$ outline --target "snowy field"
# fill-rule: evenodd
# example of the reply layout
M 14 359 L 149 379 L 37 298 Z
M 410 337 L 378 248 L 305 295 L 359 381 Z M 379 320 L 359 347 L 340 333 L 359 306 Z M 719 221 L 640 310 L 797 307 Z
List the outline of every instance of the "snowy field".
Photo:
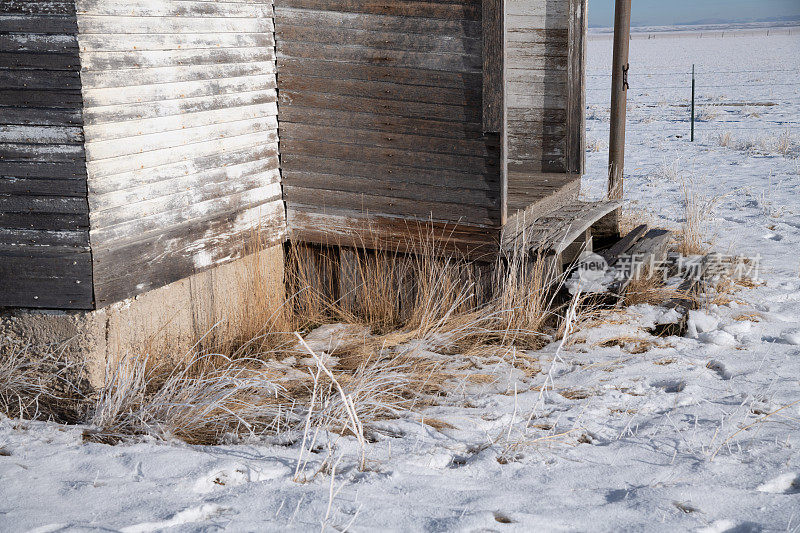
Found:
M 368 469 L 358 472 L 355 439 L 337 440 L 335 473 L 300 484 L 292 480 L 300 451 L 300 442 L 266 442 L 210 447 L 144 442 L 114 446 L 81 442 L 82 427 L 0 420 L 0 531 L 298 531 L 326 529 L 417 531 L 676 531 L 743 532 L 800 530 L 800 305 L 800 164 L 797 133 L 800 120 L 800 32 L 790 37 L 660 38 L 632 41 L 626 193 L 631 212 L 646 211 L 652 223 L 676 228 L 681 222 L 684 184 L 713 201 L 714 248 L 762 258 L 763 286 L 741 290 L 692 317 L 689 337 L 651 338 L 643 330 L 659 317 L 653 307 L 634 307 L 602 325 L 582 327 L 565 346 L 551 345 L 534 354 L 543 372 L 524 375 L 500 359 L 475 361 L 475 379 L 464 380 L 442 403 L 419 416 L 383 423 L 367 448 Z M 587 196 L 602 194 L 607 157 L 610 40 L 592 40 L 589 52 Z M 688 142 L 689 73 L 694 62 L 697 68 L 699 112 L 696 143 Z M 645 340 L 652 345 L 599 346 L 623 334 Z M 307 471 L 314 472 L 329 452 L 313 453 Z M 539 392 L 548 375 L 556 391 Z

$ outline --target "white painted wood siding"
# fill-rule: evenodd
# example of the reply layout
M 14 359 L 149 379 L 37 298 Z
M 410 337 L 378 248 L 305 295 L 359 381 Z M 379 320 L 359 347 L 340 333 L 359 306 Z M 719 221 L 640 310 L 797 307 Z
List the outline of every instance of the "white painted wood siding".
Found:
M 276 242 L 285 237 L 285 219 L 279 172 L 273 12 L 272 0 L 76 0 L 83 98 L 95 294 L 98 307 L 177 280 L 241 256 L 251 226 L 260 223 L 269 240 Z

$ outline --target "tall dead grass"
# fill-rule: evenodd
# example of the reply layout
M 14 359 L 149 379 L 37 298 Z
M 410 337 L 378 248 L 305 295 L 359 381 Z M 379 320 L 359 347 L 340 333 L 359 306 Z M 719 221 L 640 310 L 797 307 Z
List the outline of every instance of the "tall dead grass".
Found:
M 276 293 L 276 276 L 283 276 L 283 272 L 270 271 L 271 266 L 261 251 L 269 247 L 265 236 L 259 229 L 253 229 L 244 245 L 243 267 L 236 281 L 236 288 L 233 292 L 238 296 L 239 300 L 225 303 L 227 314 L 224 320 L 214 325 L 197 343 L 197 347 L 200 352 L 223 354 L 231 359 L 248 358 L 265 359 L 277 352 L 281 352 L 294 342 L 291 334 L 297 327 L 297 315 L 293 314 L 281 295 Z
M 711 226 L 716 206 L 721 202 L 725 195 L 713 197 L 706 195 L 699 191 L 696 181 L 692 179 L 685 179 L 682 184 L 685 216 L 679 233 L 678 252 L 685 256 L 694 255 L 704 255 L 711 248 Z
M 243 298 L 226 318 L 213 326 L 188 349 L 175 353 L 161 348 L 119 355 L 108 363 L 104 384 L 92 399 L 91 410 L 80 419 L 93 427 L 85 435 L 92 440 L 112 443 L 133 435 L 145 435 L 164 440 L 178 439 L 190 443 L 220 443 L 247 437 L 299 432 L 305 425 L 340 434 L 363 434 L 373 421 L 402 414 L 435 401 L 456 378 L 441 359 L 431 358 L 429 349 L 451 354 L 481 348 L 508 352 L 507 347 L 535 349 L 557 337 L 566 307 L 559 294 L 563 278 L 554 274 L 553 258 L 531 256 L 522 243 L 495 265 L 477 265 L 466 258 L 443 251 L 444 244 L 431 233 L 423 233 L 415 244 L 415 254 L 334 247 L 315 250 L 292 246 L 288 247 L 286 281 L 290 291 L 285 303 L 276 302 L 261 255 L 255 252 L 265 245 L 256 231 L 249 245 L 245 271 L 235 292 Z M 53 383 L 61 374 L 22 351 L 0 360 L 0 409 L 13 415 L 34 416 L 43 398 L 60 398 Z M 309 359 L 304 340 L 298 342 L 294 332 L 308 332 L 321 324 L 344 323 L 362 327 L 361 333 L 347 334 Z
M 76 422 L 84 415 L 85 405 L 85 396 L 82 391 L 85 387 L 81 380 L 81 365 L 71 361 L 65 356 L 64 348 L 36 347 L 29 345 L 11 345 L 0 348 L 0 411 L 12 418 L 46 419 L 61 422 Z
M 229 436 L 262 434 L 269 428 L 278 429 L 292 421 L 293 413 L 282 399 L 284 391 L 276 382 L 274 373 L 251 362 L 229 360 L 224 364 L 216 363 L 212 368 L 205 360 L 210 356 L 195 352 L 183 364 L 174 367 L 152 364 L 148 355 L 134 355 L 109 365 L 105 385 L 101 390 L 91 422 L 95 429 L 86 435 L 93 441 L 112 442 L 131 435 L 147 435 L 165 440 L 179 439 L 189 443 L 219 443 Z
M 413 331 L 415 335 L 421 336 L 438 327 L 455 312 L 462 312 L 479 304 L 478 280 L 472 263 L 452 252 L 446 254 L 441 237 L 437 238 L 433 231 L 420 226 L 415 240 L 414 254 L 399 250 L 372 250 L 364 245 L 356 248 L 340 247 L 311 247 L 307 245 L 290 245 L 288 252 L 287 282 L 290 289 L 295 327 L 303 329 L 334 321 L 362 324 L 379 334 L 400 330 Z
M 722 132 L 717 134 L 714 139 L 719 146 L 726 147 L 736 150 L 746 152 L 753 154 L 774 155 L 780 155 L 787 158 L 797 157 L 800 148 L 800 144 L 795 137 L 793 137 L 791 131 L 787 129 L 777 135 L 771 134 L 763 134 L 755 136 L 743 137 L 734 137 L 733 132 L 729 131 Z

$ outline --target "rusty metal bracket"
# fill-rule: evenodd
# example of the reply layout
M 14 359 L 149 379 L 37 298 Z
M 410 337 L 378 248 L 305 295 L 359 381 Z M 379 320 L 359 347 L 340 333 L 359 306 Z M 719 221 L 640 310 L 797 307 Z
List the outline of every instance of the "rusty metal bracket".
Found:
M 628 90 L 629 88 L 628 80 L 629 64 L 625 64 L 623 67 L 623 90 Z

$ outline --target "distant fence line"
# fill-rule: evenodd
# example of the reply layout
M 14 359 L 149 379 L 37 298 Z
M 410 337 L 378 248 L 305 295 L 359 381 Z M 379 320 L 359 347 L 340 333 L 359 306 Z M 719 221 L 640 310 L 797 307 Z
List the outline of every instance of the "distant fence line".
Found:
M 753 36 L 757 36 L 800 35 L 800 26 L 792 26 L 788 27 L 752 28 L 718 30 L 714 29 L 704 30 L 684 30 L 668 31 L 646 32 L 632 32 L 629 39 L 634 40 L 673 39 L 679 38 L 720 39 Z M 590 33 L 588 37 L 589 41 L 595 41 L 610 40 L 614 37 L 612 32 L 606 33 Z
M 705 70 L 697 69 L 695 75 L 706 74 L 729 74 L 756 73 L 761 74 L 779 72 L 797 72 L 797 69 L 769 69 L 747 70 Z M 654 72 L 640 71 L 636 70 L 634 66 L 629 72 L 629 76 L 669 76 L 684 75 L 691 76 L 691 70 L 683 71 L 660 71 Z M 586 77 L 611 77 L 611 73 L 605 72 L 588 72 Z
M 737 95 L 735 100 L 727 101 L 719 99 L 719 95 L 697 95 L 695 107 L 699 109 L 728 108 L 738 107 L 752 110 L 752 114 L 742 115 L 742 120 L 729 120 L 730 117 L 710 111 L 705 111 L 706 117 L 696 117 L 695 132 L 708 134 L 745 131 L 776 132 L 783 130 L 796 130 L 800 121 L 783 119 L 785 108 L 781 109 L 781 104 L 800 102 L 800 90 L 791 90 L 784 96 L 757 94 Z M 686 108 L 687 117 L 663 116 L 655 119 L 668 124 L 659 126 L 659 133 L 689 137 L 690 130 L 688 109 L 691 105 L 692 71 L 663 71 L 641 72 L 631 69 L 629 103 L 634 108 Z M 751 82 L 746 80 L 733 80 L 729 83 L 718 83 L 725 80 L 725 75 L 744 74 L 755 74 L 776 79 L 787 79 L 786 73 L 795 73 L 796 69 L 780 69 L 744 70 L 696 70 L 696 79 L 713 78 L 713 83 L 698 83 L 695 89 L 733 89 L 741 91 L 756 89 L 758 93 L 769 87 L 800 87 L 800 81 L 771 83 L 758 79 Z M 610 73 L 594 71 L 586 75 L 602 86 L 587 87 L 589 107 L 608 105 L 606 94 L 610 95 Z M 667 76 L 671 78 L 663 85 L 653 84 L 637 85 L 637 81 L 643 81 L 651 76 L 656 77 Z M 632 131 L 642 131 L 649 123 L 631 122 L 628 127 Z M 686 92 L 658 93 L 663 90 L 675 91 L 682 89 Z M 677 85 L 674 78 L 685 80 L 685 84 Z M 752 126 L 751 118 L 758 122 Z

